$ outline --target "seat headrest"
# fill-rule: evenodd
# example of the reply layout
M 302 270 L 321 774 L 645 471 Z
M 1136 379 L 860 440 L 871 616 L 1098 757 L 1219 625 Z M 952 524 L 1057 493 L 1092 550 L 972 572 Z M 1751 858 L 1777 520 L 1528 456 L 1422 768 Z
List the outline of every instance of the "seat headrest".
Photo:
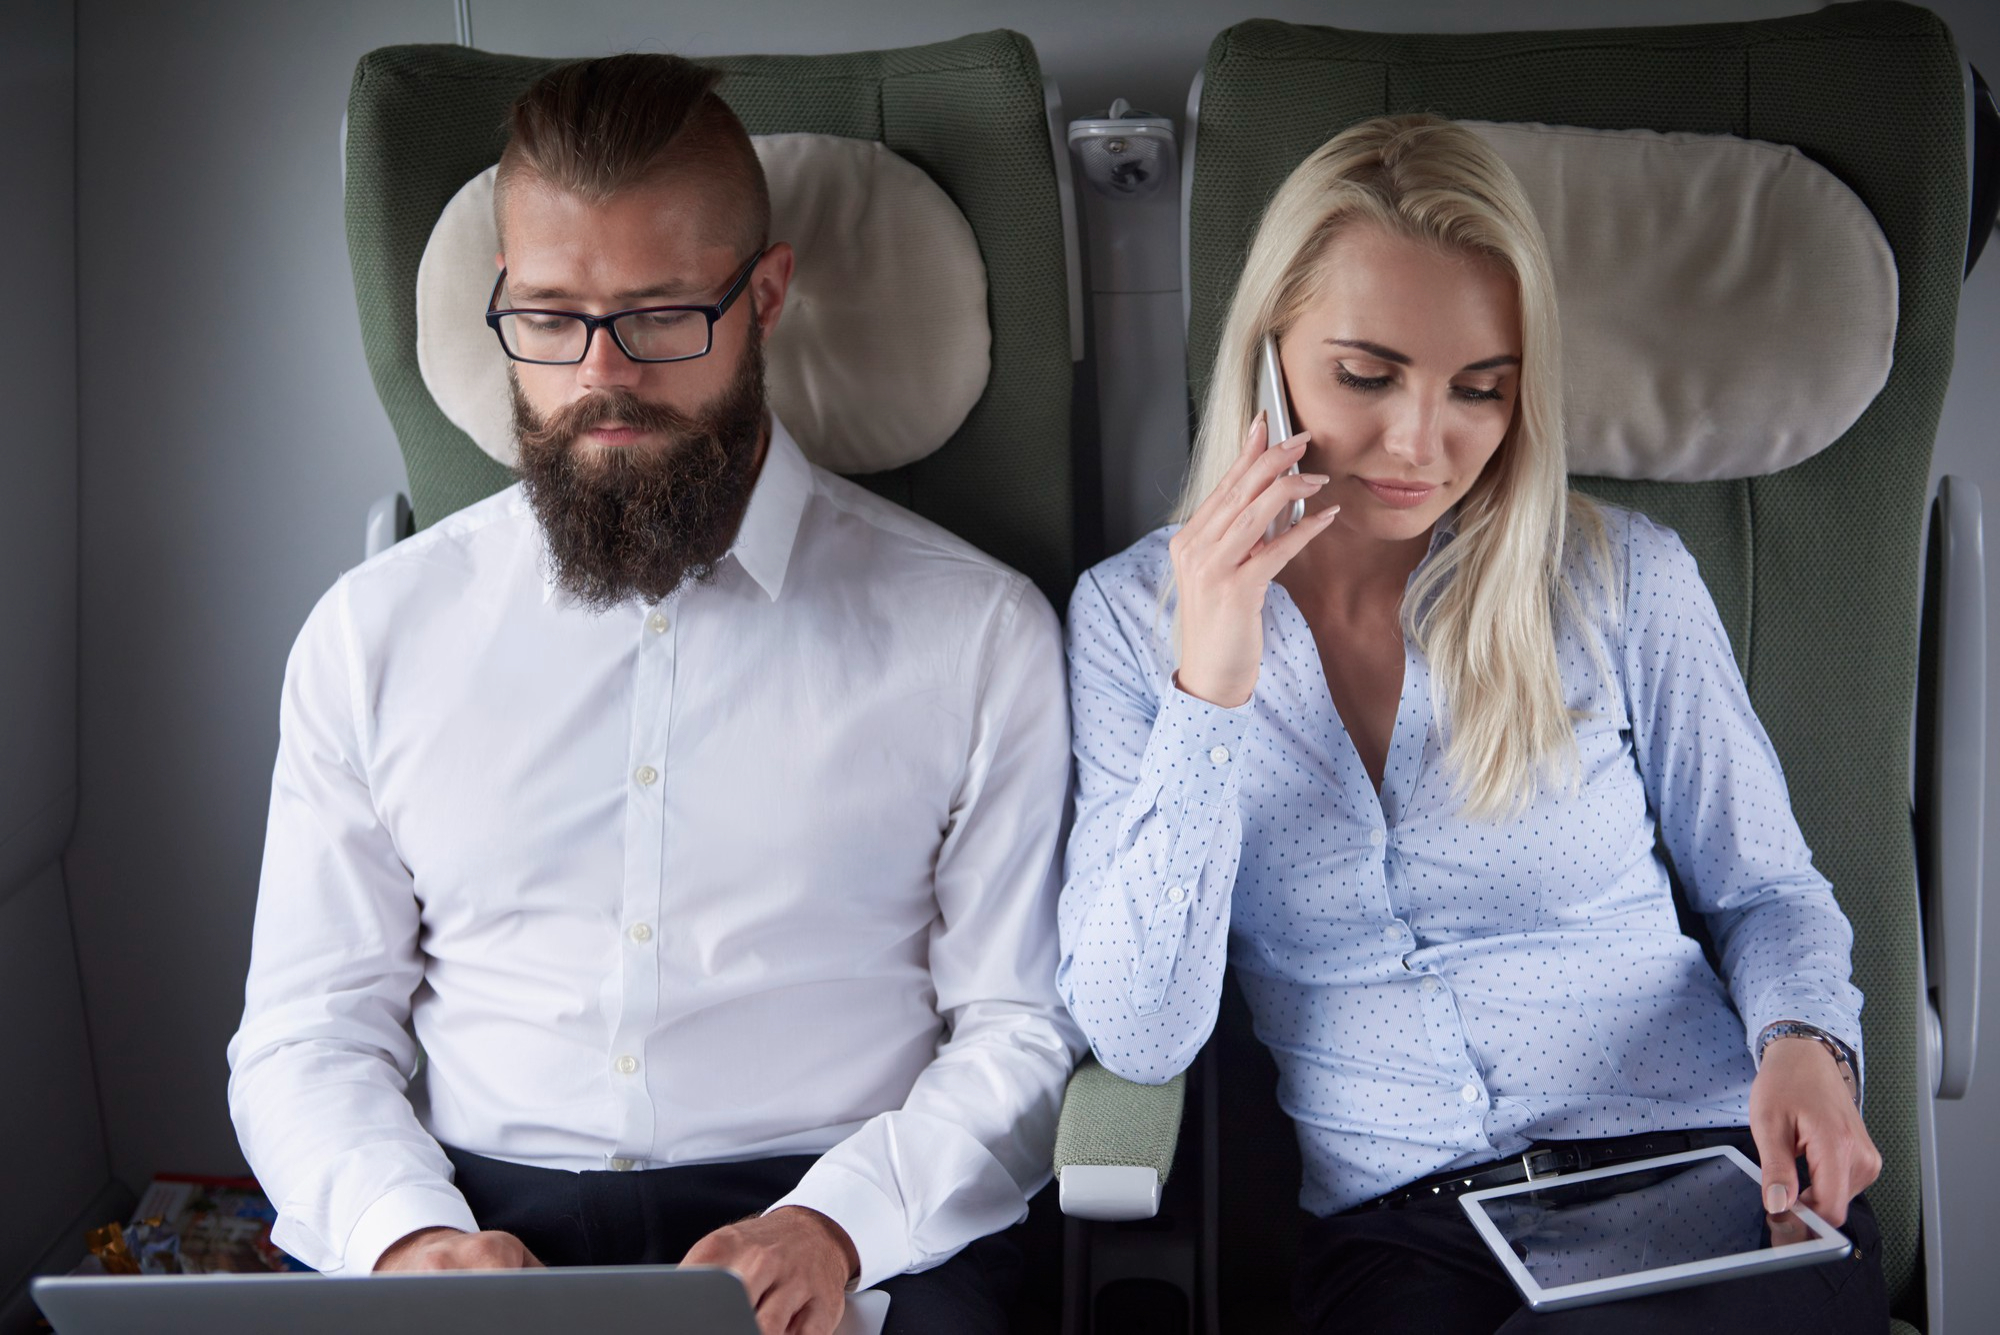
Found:
M 1792 147 L 1725 136 L 1468 121 L 1517 175 L 1546 235 L 1562 313 L 1570 471 L 1607 477 L 1685 482 L 1766 475 L 1810 458 L 1844 434 L 1888 381 L 1897 322 L 1898 279 L 1894 256 L 1868 208 L 1842 182 Z
M 765 346 L 770 405 L 813 462 L 844 475 L 889 470 L 928 456 L 950 439 L 985 389 L 991 366 L 986 271 L 973 231 L 961 212 L 928 174 L 875 141 L 815 134 L 753 136 L 770 187 L 773 240 L 791 243 L 798 260 L 779 325 Z M 421 259 L 416 284 L 417 360 L 424 382 L 448 419 L 495 459 L 513 468 L 517 461 L 504 354 L 483 318 L 495 276 L 493 257 L 499 248 L 493 209 L 493 167 L 463 185 L 439 216 Z

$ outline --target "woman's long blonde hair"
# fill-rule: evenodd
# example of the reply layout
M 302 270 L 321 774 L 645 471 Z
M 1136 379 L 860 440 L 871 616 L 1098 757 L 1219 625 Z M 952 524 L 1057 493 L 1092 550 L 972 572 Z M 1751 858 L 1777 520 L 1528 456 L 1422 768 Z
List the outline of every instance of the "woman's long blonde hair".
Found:
M 1566 612 L 1585 625 L 1577 593 L 1563 574 L 1567 542 L 1583 537 L 1603 579 L 1610 563 L 1600 515 L 1567 487 L 1559 326 L 1554 282 L 1541 230 L 1515 176 L 1489 145 L 1470 130 L 1432 115 L 1403 115 L 1359 122 L 1315 151 L 1285 180 L 1265 210 L 1229 308 L 1176 520 L 1185 522 L 1237 457 L 1255 411 L 1257 360 L 1265 332 L 1282 337 L 1315 297 L 1330 244 L 1347 227 L 1363 224 L 1495 264 L 1514 277 L 1521 312 L 1522 358 L 1515 415 L 1496 453 L 1458 508 L 1455 537 L 1418 571 L 1402 606 L 1403 628 L 1431 665 L 1434 709 L 1445 732 L 1447 765 L 1469 815 L 1495 817 L 1522 811 L 1548 778 L 1574 784 L 1579 772 L 1574 727 L 1557 664 L 1555 622 Z

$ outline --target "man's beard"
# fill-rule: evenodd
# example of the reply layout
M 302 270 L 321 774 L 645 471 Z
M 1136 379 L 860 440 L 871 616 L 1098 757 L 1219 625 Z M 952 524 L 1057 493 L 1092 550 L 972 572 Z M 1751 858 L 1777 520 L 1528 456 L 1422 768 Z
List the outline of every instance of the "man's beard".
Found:
M 561 589 L 593 612 L 609 609 L 636 594 L 648 604 L 666 598 L 688 581 L 707 582 L 734 539 L 754 487 L 765 408 L 761 339 L 752 319 L 750 341 L 737 376 L 713 404 L 695 415 L 642 400 L 625 388 L 594 392 L 541 419 L 526 402 L 509 367 L 523 488 L 543 531 L 555 581 Z M 577 445 L 582 432 L 607 421 L 657 435 L 657 439 L 617 450 Z

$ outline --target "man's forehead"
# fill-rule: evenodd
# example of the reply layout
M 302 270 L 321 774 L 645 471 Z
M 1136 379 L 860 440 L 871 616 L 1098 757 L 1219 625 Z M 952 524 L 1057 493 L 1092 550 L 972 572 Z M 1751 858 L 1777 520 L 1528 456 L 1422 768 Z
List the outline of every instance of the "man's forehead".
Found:
M 705 215 L 711 212 L 684 190 L 647 186 L 596 202 L 537 183 L 504 193 L 501 200 L 503 253 L 509 272 L 508 288 L 515 300 L 562 296 L 707 300 L 741 261 Z

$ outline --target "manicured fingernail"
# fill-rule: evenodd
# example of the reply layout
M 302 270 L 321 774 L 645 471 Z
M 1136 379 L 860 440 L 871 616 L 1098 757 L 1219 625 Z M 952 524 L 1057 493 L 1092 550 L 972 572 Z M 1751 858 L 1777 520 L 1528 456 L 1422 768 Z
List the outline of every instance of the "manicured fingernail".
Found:
M 1789 1205 L 1789 1191 L 1783 1183 L 1772 1183 L 1766 1188 L 1765 1199 L 1767 1213 L 1775 1215 L 1784 1213 Z
M 1320 523 L 1328 523 L 1340 513 L 1341 506 L 1334 505 L 1318 513 L 1317 517 Z
M 1323 485 L 1330 481 L 1329 475 L 1311 474 L 1302 474 L 1302 480 L 1317 485 Z

